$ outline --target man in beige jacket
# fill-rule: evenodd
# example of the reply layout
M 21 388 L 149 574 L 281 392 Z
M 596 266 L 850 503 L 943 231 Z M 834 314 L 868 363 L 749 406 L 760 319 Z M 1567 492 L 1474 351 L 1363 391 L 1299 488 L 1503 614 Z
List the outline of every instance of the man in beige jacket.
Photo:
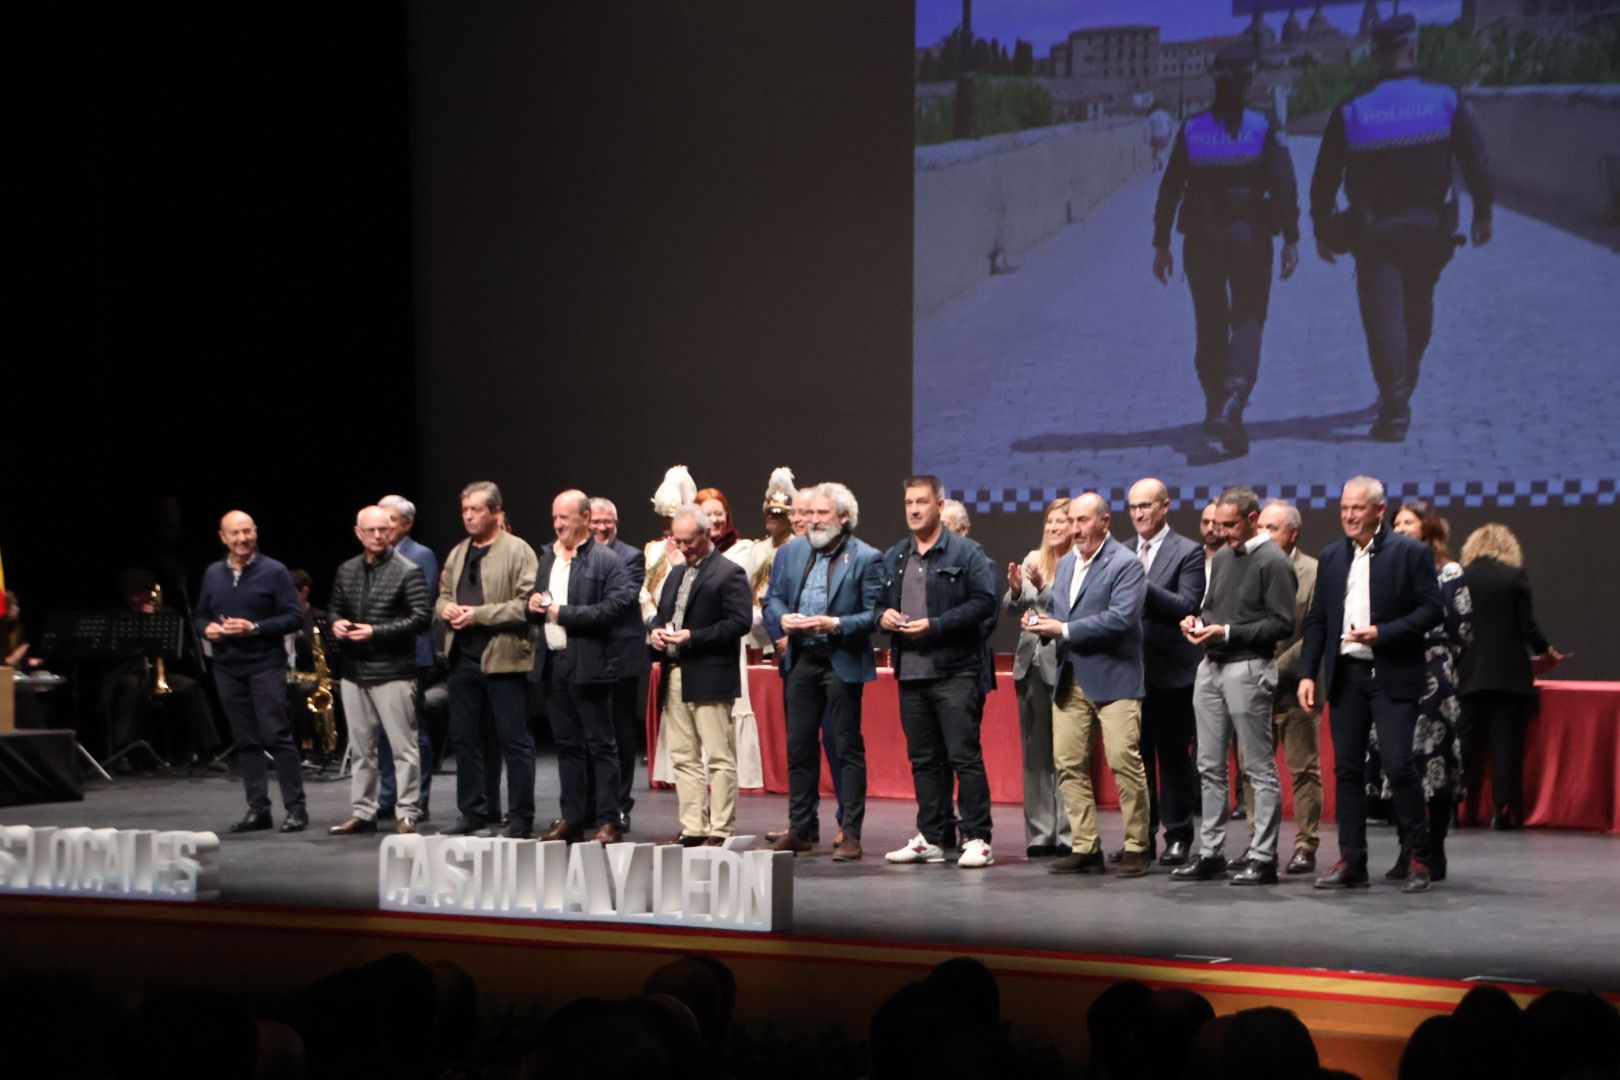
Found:
M 525 606 L 535 586 L 538 558 L 529 544 L 501 529 L 502 494 L 494 483 L 483 481 L 470 484 L 461 492 L 461 516 L 468 535 L 446 558 L 434 614 L 449 626 L 444 647 L 449 664 L 450 740 L 456 756 L 458 820 L 450 833 L 489 833 L 500 820 L 498 774 L 500 757 L 505 757 L 509 816 L 506 837 L 529 837 L 533 827 L 535 770 L 533 741 L 526 721 L 526 677 L 534 663 L 534 644 Z

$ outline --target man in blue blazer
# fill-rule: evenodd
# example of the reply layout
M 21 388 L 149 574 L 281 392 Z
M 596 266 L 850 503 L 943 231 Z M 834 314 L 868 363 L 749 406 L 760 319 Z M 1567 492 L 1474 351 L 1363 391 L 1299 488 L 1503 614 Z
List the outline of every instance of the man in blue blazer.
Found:
M 639 605 L 633 605 L 614 627 L 613 640 L 617 658 L 618 676 L 612 692 L 612 707 L 619 764 L 619 801 L 623 832 L 631 832 L 631 812 L 635 802 L 633 794 L 639 749 L 644 736 L 646 720 L 646 688 L 650 659 Z M 619 518 L 615 503 L 605 498 L 594 497 L 590 500 L 591 510 L 590 528 L 596 542 L 619 557 L 638 595 L 645 582 L 646 566 L 643 550 L 618 539 Z
M 1105 869 L 1090 773 L 1090 749 L 1094 730 L 1100 727 L 1105 753 L 1119 791 L 1126 836 L 1118 873 L 1123 876 L 1145 875 L 1150 861 L 1149 797 L 1139 743 L 1144 680 L 1142 619 L 1147 583 L 1141 561 L 1108 534 L 1112 516 L 1105 500 L 1091 492 L 1072 499 L 1069 510 L 1075 544 L 1057 565 L 1048 612 L 1028 627 L 1039 636 L 1059 639 L 1059 680 L 1054 693 L 1053 739 L 1058 779 L 1073 833 L 1072 852 L 1049 866 L 1050 873 L 1104 873 Z
M 1364 770 L 1369 730 L 1376 724 L 1381 761 L 1392 790 L 1397 819 L 1412 848 L 1411 865 L 1402 891 L 1419 892 L 1430 886 L 1428 836 L 1422 787 L 1412 753 L 1418 703 L 1427 682 L 1424 635 L 1444 618 L 1443 600 L 1429 547 L 1394 533 L 1384 523 L 1385 489 L 1377 479 L 1363 476 L 1346 481 L 1341 494 L 1340 517 L 1345 536 L 1320 552 L 1316 592 L 1308 614 L 1299 665 L 1298 701 L 1308 711 L 1316 707 L 1319 691 L 1328 704 L 1334 749 L 1340 860 L 1315 886 L 1328 890 L 1368 886 Z
M 846 486 L 836 483 L 817 484 L 807 501 L 808 532 L 785 545 L 776 565 L 762 615 L 772 640 L 787 639 L 779 662 L 785 678 L 789 780 L 789 829 L 772 844 L 774 850 L 805 854 L 813 850 L 811 832 L 818 815 L 821 733 L 828 735 L 837 755 L 829 763 L 838 776 L 843 806 L 842 835 L 833 852 L 834 862 L 860 859 L 866 776 L 861 710 L 864 685 L 877 677 L 871 637 L 881 596 L 880 552 L 852 535 L 859 516 L 858 502 Z

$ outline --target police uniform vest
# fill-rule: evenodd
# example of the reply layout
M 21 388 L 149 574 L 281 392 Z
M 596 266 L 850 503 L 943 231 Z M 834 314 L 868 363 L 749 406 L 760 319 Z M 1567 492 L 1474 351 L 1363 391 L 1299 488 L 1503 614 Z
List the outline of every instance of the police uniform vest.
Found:
M 1268 116 L 1253 110 L 1244 110 L 1235 132 L 1211 111 L 1199 112 L 1186 121 L 1183 132 L 1189 172 L 1186 197 L 1181 210 L 1180 227 L 1183 232 L 1221 230 L 1241 220 L 1257 226 L 1262 237 L 1277 231 L 1269 217 L 1262 163 L 1271 126 Z
M 1342 107 L 1346 152 L 1345 188 L 1353 209 L 1374 221 L 1400 216 L 1443 213 L 1452 188 L 1451 141 L 1454 121 L 1460 105 L 1456 90 L 1448 86 L 1424 81 L 1414 75 L 1383 80 L 1367 92 L 1347 101 Z

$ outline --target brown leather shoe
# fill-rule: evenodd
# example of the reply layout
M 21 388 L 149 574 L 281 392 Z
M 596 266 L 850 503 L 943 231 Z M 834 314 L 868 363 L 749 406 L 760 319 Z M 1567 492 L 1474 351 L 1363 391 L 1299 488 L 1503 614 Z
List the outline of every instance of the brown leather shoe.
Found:
M 1303 849 L 1296 849 L 1286 866 L 1285 872 L 1290 875 L 1312 873 L 1316 868 L 1316 858 L 1314 852 Z
M 601 825 L 590 839 L 605 845 L 618 843 L 622 841 L 623 833 L 621 828 L 616 824 L 609 822 Z
M 1131 877 L 1146 875 L 1154 854 L 1145 851 L 1139 852 L 1126 851 L 1118 862 L 1116 868 L 1116 875 L 1120 877 Z
M 811 841 L 795 837 L 790 831 L 781 836 L 769 846 L 769 850 L 790 852 L 796 856 L 808 855 L 814 850 Z
M 841 832 L 839 841 L 833 851 L 832 860 L 836 862 L 847 862 L 859 860 L 863 855 L 862 847 L 858 837 L 853 837 Z
M 571 823 L 559 818 L 553 822 L 551 828 L 537 839 L 543 841 L 555 841 L 559 840 L 573 842 L 580 840 L 580 832 Z
M 764 834 L 764 838 L 767 844 L 772 844 L 790 833 L 790 828 L 785 828 L 781 830 L 769 831 Z M 819 825 L 814 825 L 810 831 L 809 838 L 812 843 L 816 843 L 820 841 Z
M 375 820 L 352 817 L 340 824 L 330 827 L 328 831 L 329 835 L 357 835 L 374 833 L 378 830 Z
M 418 826 L 416 820 L 404 818 L 399 818 L 396 823 L 395 832 L 400 835 L 412 835 L 418 833 Z

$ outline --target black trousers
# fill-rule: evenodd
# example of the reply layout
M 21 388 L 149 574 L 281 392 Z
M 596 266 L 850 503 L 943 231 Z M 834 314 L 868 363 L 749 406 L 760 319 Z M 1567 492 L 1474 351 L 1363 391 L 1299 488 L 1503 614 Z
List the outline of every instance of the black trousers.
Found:
M 1450 256 L 1451 249 L 1426 232 L 1404 244 L 1382 238 L 1355 251 L 1357 296 L 1373 375 L 1379 392 L 1380 415 L 1397 420 L 1410 417 L 1409 399 L 1418 384 L 1421 361 L 1432 334 L 1434 304 L 1433 295 L 1440 273 Z
M 1390 784 L 1395 815 L 1403 837 L 1408 838 L 1414 859 L 1427 863 L 1430 855 L 1424 795 L 1413 752 L 1413 737 L 1418 714 L 1417 702 L 1390 698 L 1378 681 L 1374 664 L 1342 657 L 1337 661 L 1342 673 L 1329 703 L 1331 732 L 1335 751 L 1336 811 L 1341 857 L 1349 865 L 1364 867 L 1367 861 L 1365 763 L 1370 731 L 1375 724 L 1384 772 Z
M 474 820 L 493 821 L 500 817 L 499 782 L 500 761 L 504 758 L 507 775 L 509 813 L 513 821 L 532 826 L 534 811 L 534 743 L 528 727 L 524 676 L 517 674 L 485 675 L 480 669 L 478 656 L 457 653 L 448 680 L 450 707 L 450 737 L 457 764 L 457 805 L 461 816 Z
M 1201 811 L 1201 790 L 1192 748 L 1196 740 L 1196 722 L 1193 704 L 1193 686 L 1149 691 L 1143 699 L 1140 747 L 1146 774 L 1150 805 L 1150 836 L 1155 835 L 1162 823 L 1166 842 L 1193 843 L 1195 818 Z
M 918 804 L 917 829 L 930 843 L 951 847 L 950 827 L 953 772 L 956 782 L 962 839 L 991 840 L 991 813 L 988 783 L 984 766 L 974 704 L 977 693 L 977 674 L 963 674 L 946 677 L 903 681 L 899 684 L 900 716 L 906 736 Z
M 1462 711 L 1458 731 L 1466 788 L 1470 795 L 1479 791 L 1486 756 L 1490 757 L 1492 798 L 1497 810 L 1506 810 L 1515 824 L 1523 824 L 1522 783 L 1525 729 L 1537 703 L 1534 695 L 1502 691 L 1479 691 L 1461 696 Z
M 847 835 L 858 839 L 863 831 L 866 766 L 861 720 L 864 683 L 844 683 L 825 656 L 801 651 L 784 682 L 789 783 L 789 827 L 798 838 L 807 839 L 818 818 L 820 766 L 823 744 L 829 748 L 828 761 L 842 807 L 840 821 Z
M 646 719 L 647 685 L 648 677 L 646 671 L 620 678 L 613 684 L 611 704 L 618 757 L 618 808 L 621 818 L 628 819 L 635 802 L 633 795 L 634 783 L 638 767 L 638 753 L 644 738 Z
M 288 709 L 285 670 L 280 666 L 252 673 L 235 673 L 215 664 L 214 671 L 217 692 L 238 751 L 238 767 L 242 775 L 249 809 L 255 813 L 268 813 L 271 809 L 265 753 L 269 754 L 274 765 L 285 811 L 302 810 L 305 804 L 300 757 L 294 742 Z
M 1270 236 L 1256 237 L 1246 228 L 1210 235 L 1188 233 L 1183 248 L 1184 269 L 1194 304 L 1196 323 L 1195 368 L 1211 414 L 1230 401 L 1240 411 L 1247 403 L 1257 379 L 1264 322 L 1267 317 L 1273 255 Z
M 580 683 L 571 681 L 573 666 L 564 651 L 552 654 L 545 681 L 546 705 L 558 756 L 561 818 L 577 828 L 620 823 L 619 750 L 615 733 L 612 683 Z

